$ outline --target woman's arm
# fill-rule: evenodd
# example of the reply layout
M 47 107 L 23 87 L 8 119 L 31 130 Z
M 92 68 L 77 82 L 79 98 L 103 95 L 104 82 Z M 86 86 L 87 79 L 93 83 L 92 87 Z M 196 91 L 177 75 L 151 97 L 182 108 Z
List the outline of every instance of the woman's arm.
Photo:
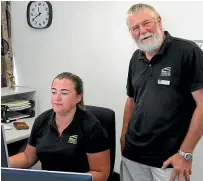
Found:
M 104 151 L 96 153 L 87 153 L 88 160 L 89 164 L 90 170 L 88 173 L 92 174 L 93 178 L 94 181 L 105 181 L 107 180 L 110 173 L 110 152 L 111 151 L 108 150 Z
M 36 148 L 28 144 L 26 147 L 25 151 L 23 152 L 10 157 L 9 160 L 10 167 L 17 168 L 24 168 L 26 169 L 32 167 L 38 160 L 36 153 Z

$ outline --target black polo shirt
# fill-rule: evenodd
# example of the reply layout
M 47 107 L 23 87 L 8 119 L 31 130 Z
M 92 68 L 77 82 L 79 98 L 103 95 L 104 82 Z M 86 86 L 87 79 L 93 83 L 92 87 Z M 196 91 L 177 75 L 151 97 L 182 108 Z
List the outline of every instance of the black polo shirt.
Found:
M 95 153 L 104 151 L 109 149 L 108 139 L 105 131 L 100 123 L 95 116 L 92 115 L 89 111 L 77 108 L 74 118 L 67 128 L 63 132 L 61 136 L 59 136 L 55 120 L 55 114 L 52 109 L 45 112 L 38 116 L 35 121 L 33 126 L 29 140 L 29 145 L 36 147 L 37 155 L 42 164 L 42 169 L 45 170 L 59 171 L 80 172 L 89 172 L 89 166 L 86 153 Z
M 144 54 L 140 50 L 136 50 L 133 55 L 130 62 L 127 84 L 127 96 L 134 98 L 135 106 L 136 104 L 132 117 L 129 122 L 128 130 L 126 134 L 126 144 L 123 152 L 123 156 L 131 160 L 147 165 L 157 167 L 161 167 L 164 161 L 177 152 L 181 145 L 188 130 L 192 115 L 196 106 L 193 98 L 191 92 L 195 91 L 203 87 L 203 52 L 194 42 L 170 36 L 169 32 L 165 32 L 166 38 L 159 52 L 149 61 L 146 58 Z

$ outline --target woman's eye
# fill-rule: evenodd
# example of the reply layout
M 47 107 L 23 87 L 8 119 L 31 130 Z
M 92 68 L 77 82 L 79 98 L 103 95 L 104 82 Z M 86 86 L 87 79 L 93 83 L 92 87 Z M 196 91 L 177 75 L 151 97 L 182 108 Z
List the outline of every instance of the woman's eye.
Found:
M 63 92 L 62 91 L 62 95 L 67 95 L 69 93 Z
M 58 92 L 53 92 L 52 90 L 52 94 L 54 95 Z

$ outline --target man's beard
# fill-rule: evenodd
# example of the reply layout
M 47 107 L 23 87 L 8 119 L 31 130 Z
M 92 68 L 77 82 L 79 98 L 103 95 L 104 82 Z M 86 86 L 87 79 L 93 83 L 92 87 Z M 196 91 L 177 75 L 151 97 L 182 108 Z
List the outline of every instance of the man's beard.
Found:
M 163 33 L 159 28 L 158 26 L 157 28 L 157 32 L 155 33 L 149 33 L 149 32 L 143 35 L 140 35 L 139 40 L 137 40 L 135 41 L 140 50 L 144 51 L 146 53 L 155 53 L 160 47 L 163 41 Z M 145 39 L 147 40 L 145 40 L 143 39 L 148 37 L 151 36 L 150 40 Z

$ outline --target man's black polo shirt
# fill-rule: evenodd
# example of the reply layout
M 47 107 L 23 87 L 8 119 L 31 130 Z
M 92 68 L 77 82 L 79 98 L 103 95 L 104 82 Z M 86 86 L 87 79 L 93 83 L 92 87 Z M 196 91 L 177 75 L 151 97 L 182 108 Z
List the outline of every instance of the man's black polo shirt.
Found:
M 67 128 L 63 132 L 61 136 L 59 136 L 56 125 L 55 118 L 55 114 L 52 109 L 47 111 L 43 113 L 36 119 L 32 129 L 30 138 L 29 139 L 29 145 L 36 147 L 37 155 L 42 164 L 42 169 L 45 170 L 59 171 L 80 172 L 89 172 L 89 166 L 86 153 L 95 153 L 107 150 L 109 148 L 107 135 L 99 121 L 88 111 L 77 108 L 74 118 Z
M 140 50 L 136 50 L 133 55 L 130 62 L 127 85 L 127 96 L 134 98 L 135 104 L 135 110 L 129 122 L 128 130 L 126 134 L 126 144 L 123 152 L 123 156 L 131 160 L 147 165 L 157 167 L 162 167 L 163 162 L 178 151 L 188 130 L 191 119 L 196 105 L 190 92 L 203 88 L 203 51 L 193 42 L 177 38 L 170 36 L 168 32 L 165 32 L 166 38 L 159 52 L 149 61 L 147 60 L 145 56 Z

